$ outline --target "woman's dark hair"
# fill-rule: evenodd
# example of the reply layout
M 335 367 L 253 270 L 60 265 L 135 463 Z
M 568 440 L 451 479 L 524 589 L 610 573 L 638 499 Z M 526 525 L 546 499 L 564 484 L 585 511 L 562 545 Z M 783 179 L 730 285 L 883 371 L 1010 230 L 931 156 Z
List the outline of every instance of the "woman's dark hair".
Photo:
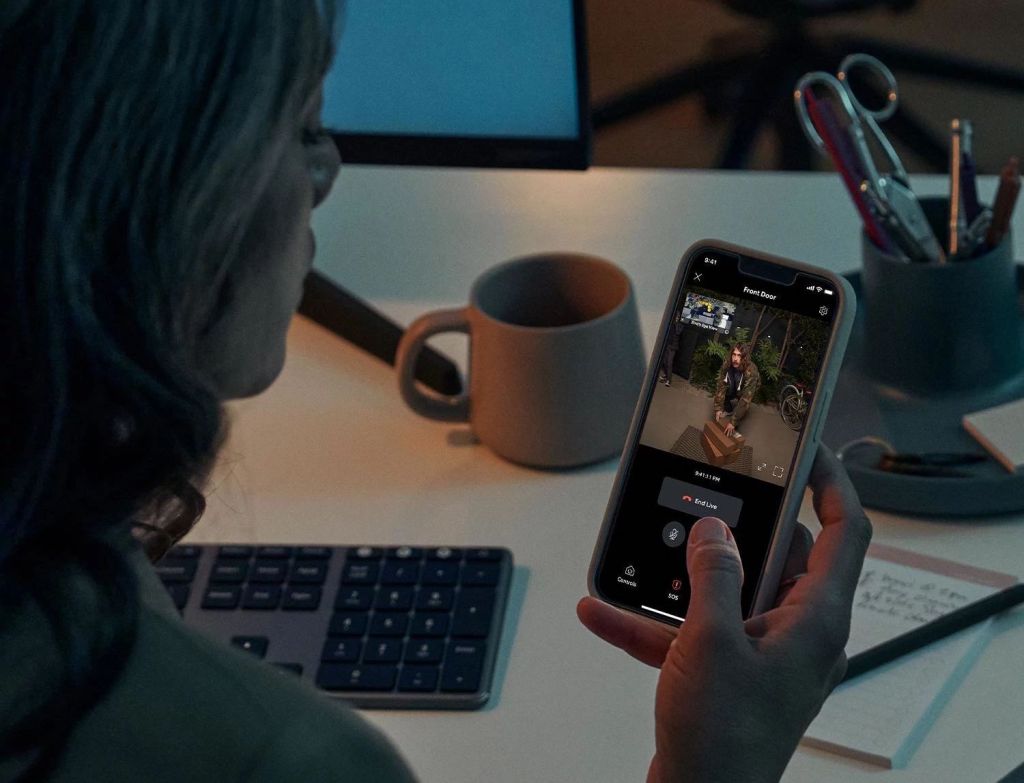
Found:
M 331 0 L 4 0 L 0 13 L 0 432 L 0 621 L 24 609 L 40 610 L 48 620 L 65 664 L 62 681 L 22 715 L 0 715 L 0 759 L 35 751 L 40 763 L 32 774 L 42 776 L 75 722 L 113 685 L 133 645 L 137 611 L 136 586 L 123 552 L 132 525 L 147 525 L 173 541 L 193 524 L 205 505 L 199 490 L 224 435 L 221 401 L 196 366 L 198 339 L 218 318 L 227 271 L 245 261 L 238 248 L 275 162 L 299 122 L 298 114 L 329 65 L 337 34 L 337 13 Z M 95 611 L 85 617 L 78 611 L 83 589 Z

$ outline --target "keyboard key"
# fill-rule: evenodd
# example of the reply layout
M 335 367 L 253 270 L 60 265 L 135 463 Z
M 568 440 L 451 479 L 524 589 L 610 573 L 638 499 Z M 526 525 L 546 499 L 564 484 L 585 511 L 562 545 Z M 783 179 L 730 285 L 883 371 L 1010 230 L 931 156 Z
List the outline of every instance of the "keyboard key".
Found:
M 197 562 L 188 561 L 168 562 L 166 560 L 155 564 L 154 568 L 159 578 L 165 583 L 177 582 L 176 583 L 190 582 L 194 579 L 197 566 Z
M 454 591 L 450 588 L 442 587 L 433 589 L 420 589 L 416 597 L 415 606 L 417 610 L 438 611 L 449 611 L 452 607 L 454 599 Z
M 343 612 L 336 612 L 332 617 L 328 632 L 332 636 L 350 636 L 359 637 L 363 635 L 366 631 L 368 623 L 368 614 L 363 612 L 341 611 Z
M 371 587 L 352 587 L 344 586 L 339 589 L 335 602 L 335 609 L 363 610 L 369 608 L 374 595 L 374 589 Z
M 386 553 L 388 559 L 409 560 L 420 560 L 423 556 L 423 549 L 417 547 L 402 546 L 398 547 L 391 547 L 387 548 Z
M 329 559 L 332 551 L 331 547 L 325 546 L 302 546 L 297 548 L 296 553 L 296 557 L 300 559 Z
M 486 643 L 481 641 L 469 640 L 451 640 L 448 644 L 445 659 L 449 662 L 458 662 L 467 665 L 475 663 L 482 666 L 486 650 Z
M 393 689 L 397 678 L 397 667 L 392 665 L 360 665 L 325 663 L 319 667 L 316 680 L 318 686 L 329 691 L 389 691 Z
M 402 668 L 399 678 L 398 691 L 419 692 L 430 692 L 436 690 L 439 674 L 437 666 L 407 665 Z
M 282 605 L 282 609 L 287 610 L 300 610 L 311 611 L 317 609 L 319 605 L 321 597 L 321 589 L 317 587 L 292 588 L 290 587 L 285 590 Z
M 248 563 L 242 560 L 233 560 L 223 561 L 219 560 L 214 563 L 210 576 L 210 582 L 225 583 L 231 583 L 235 584 L 243 582 L 247 578 L 249 566 Z
M 201 551 L 199 546 L 195 545 L 178 545 L 171 548 L 165 556 L 165 559 L 182 560 L 186 559 L 191 560 L 198 559 Z
M 276 560 L 257 560 L 251 569 L 249 576 L 250 581 L 257 582 L 279 584 L 283 583 L 288 571 L 288 565 L 286 561 Z
M 438 547 L 427 551 L 427 556 L 428 560 L 457 561 L 461 558 L 461 550 L 448 547 Z
M 241 558 L 250 558 L 253 553 L 253 546 L 228 545 L 218 547 L 218 557 L 234 559 Z
M 411 608 L 413 601 L 413 588 L 409 587 L 396 587 L 392 588 L 382 588 L 378 591 L 374 605 L 376 609 L 397 610 L 405 611 Z
M 199 621 L 201 608 L 207 611 L 207 624 L 215 621 L 214 611 L 244 610 L 236 622 L 222 617 L 223 638 L 285 672 L 314 679 L 319 688 L 346 697 L 362 693 L 366 706 L 387 706 L 385 693 L 400 692 L 425 706 L 440 707 L 447 698 L 480 692 L 486 663 L 493 657 L 493 640 L 488 636 L 498 622 L 495 613 L 506 550 L 494 548 L 352 546 L 229 545 L 178 545 L 157 565 L 170 599 L 189 622 Z M 282 655 L 282 643 L 297 637 L 306 643 L 302 655 Z M 315 655 L 320 644 L 320 659 L 313 670 L 295 659 Z M 332 599 L 322 591 L 329 582 L 333 591 L 336 579 L 338 587 Z M 325 598 L 334 606 L 319 609 Z M 331 615 L 325 629 L 324 614 Z
M 184 609 L 188 599 L 191 587 L 187 584 L 173 583 L 175 584 L 167 584 L 166 588 L 174 604 L 179 611 Z
M 258 558 L 274 559 L 287 559 L 291 557 L 293 548 L 289 546 L 280 546 L 274 545 L 272 546 L 260 546 L 255 553 Z
M 353 663 L 358 661 L 360 653 L 362 649 L 362 644 L 359 640 L 353 639 L 330 639 L 329 637 L 324 646 L 322 652 L 322 661 L 326 662 Z
M 444 641 L 440 639 L 410 639 L 406 647 L 404 660 L 410 663 L 440 663 L 444 650 Z
M 405 635 L 409 620 L 408 614 L 403 612 L 375 612 L 370 622 L 370 633 L 375 635 L 384 636 L 403 636 Z
M 238 605 L 241 591 L 239 587 L 226 585 L 209 587 L 204 595 L 203 600 L 201 605 L 203 609 L 235 609 Z
M 417 613 L 413 618 L 411 623 L 409 632 L 412 636 L 435 637 L 440 637 L 445 635 L 449 624 L 449 615 L 436 612 L 429 612 L 427 613 Z
M 376 583 L 379 573 L 379 567 L 376 563 L 350 562 L 345 565 L 342 574 L 342 583 L 348 585 L 356 584 L 371 585 Z
M 379 560 L 383 555 L 383 549 L 378 547 L 360 546 L 348 550 L 347 556 L 348 560 L 358 559 L 359 560 Z
M 258 636 L 235 636 L 230 639 L 232 645 L 251 653 L 261 659 L 265 657 L 269 642 L 268 637 Z
M 477 548 L 467 550 L 467 560 L 474 561 L 499 561 L 501 558 L 501 550 L 494 548 Z
M 482 667 L 478 665 L 466 665 L 458 663 L 448 663 L 444 664 L 441 682 L 441 692 L 475 692 L 479 687 L 482 674 Z
M 293 565 L 289 575 L 289 582 L 293 584 L 322 584 L 326 578 L 328 565 L 326 562 L 312 561 L 297 561 Z
M 363 661 L 369 663 L 392 663 L 400 660 L 402 651 L 402 639 L 368 638 L 363 655 Z
M 483 643 L 467 642 L 450 642 L 445 655 L 445 661 L 441 681 L 441 690 L 447 692 L 475 692 L 479 687 L 482 674 L 485 647 Z
M 396 584 L 411 585 L 416 583 L 419 578 L 420 569 L 418 563 L 401 561 L 390 561 L 385 563 L 380 580 L 382 584 Z
M 422 584 L 427 585 L 454 585 L 458 578 L 459 570 L 459 566 L 457 562 L 432 562 L 427 564 L 423 571 L 422 578 Z
M 495 598 L 495 590 L 485 588 L 467 588 L 462 590 L 456 603 L 451 634 L 455 636 L 484 637 L 489 631 Z
M 462 570 L 461 583 L 466 586 L 487 586 L 496 585 L 498 581 L 500 563 L 475 562 L 466 564 Z
M 248 584 L 244 590 L 242 600 L 243 609 L 264 610 L 275 610 L 280 603 L 282 592 L 280 586 L 272 585 Z

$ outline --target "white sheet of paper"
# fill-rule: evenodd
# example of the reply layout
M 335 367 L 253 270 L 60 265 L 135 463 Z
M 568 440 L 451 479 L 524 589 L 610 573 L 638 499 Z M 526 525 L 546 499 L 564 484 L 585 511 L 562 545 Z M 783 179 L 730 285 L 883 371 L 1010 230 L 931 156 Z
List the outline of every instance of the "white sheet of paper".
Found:
M 903 767 L 984 646 L 990 633 L 991 621 L 987 621 L 904 657 L 842 685 L 833 692 L 804 736 L 803 743 L 888 767 Z M 854 604 L 847 654 L 852 656 L 1016 582 L 1015 577 L 927 557 L 889 547 L 873 545 L 865 561 Z

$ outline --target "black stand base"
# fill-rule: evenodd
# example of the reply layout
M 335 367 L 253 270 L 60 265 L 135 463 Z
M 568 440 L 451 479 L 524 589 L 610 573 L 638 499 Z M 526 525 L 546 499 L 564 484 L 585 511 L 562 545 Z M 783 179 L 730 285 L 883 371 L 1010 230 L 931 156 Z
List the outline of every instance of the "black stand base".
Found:
M 332 332 L 392 366 L 403 329 L 389 319 L 318 272 L 312 270 L 304 281 L 304 293 L 299 308 L 299 312 Z M 456 395 L 462 391 L 462 382 L 457 368 L 449 359 L 427 346 L 420 354 L 415 371 L 415 378 L 441 394 Z

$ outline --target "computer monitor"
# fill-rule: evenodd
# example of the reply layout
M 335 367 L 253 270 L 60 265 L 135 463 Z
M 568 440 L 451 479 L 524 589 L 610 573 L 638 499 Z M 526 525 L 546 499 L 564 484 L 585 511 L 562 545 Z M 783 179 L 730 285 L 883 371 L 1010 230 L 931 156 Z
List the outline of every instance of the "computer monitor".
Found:
M 323 123 L 332 131 L 344 161 L 354 163 L 586 169 L 590 161 L 590 127 L 583 0 L 346 0 L 341 40 L 335 61 L 325 80 Z

